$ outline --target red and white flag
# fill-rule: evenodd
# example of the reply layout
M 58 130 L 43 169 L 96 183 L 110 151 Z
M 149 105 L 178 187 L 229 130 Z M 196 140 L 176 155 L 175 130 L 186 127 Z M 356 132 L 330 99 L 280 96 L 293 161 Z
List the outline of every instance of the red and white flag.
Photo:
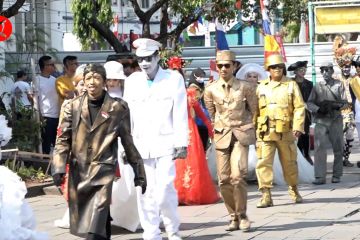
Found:
M 219 78 L 219 75 L 217 71 L 216 65 L 216 61 L 215 59 L 211 59 L 210 62 L 210 74 L 209 81 L 216 80 Z
M 113 24 L 114 22 L 113 26 L 113 30 L 112 30 L 115 36 L 118 38 L 118 26 L 119 20 L 118 15 L 115 15 L 114 19 L 113 20 Z

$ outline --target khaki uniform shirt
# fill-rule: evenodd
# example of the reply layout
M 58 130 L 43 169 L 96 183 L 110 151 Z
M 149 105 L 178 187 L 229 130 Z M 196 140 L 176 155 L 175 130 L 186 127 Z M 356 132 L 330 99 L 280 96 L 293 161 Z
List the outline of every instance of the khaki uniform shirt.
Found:
M 256 121 L 257 129 L 257 137 L 264 141 L 271 141 L 286 140 L 291 141 L 295 140 L 293 133 L 294 130 L 304 133 L 305 105 L 298 84 L 285 76 L 279 81 L 271 81 L 269 78 L 259 83 L 256 93 L 259 103 L 257 111 L 257 117 Z M 264 134 L 260 135 L 260 128 L 265 125 Z
M 257 101 L 255 93 L 256 91 L 256 86 L 249 82 L 233 78 L 227 82 L 221 79 L 220 79 L 205 87 L 204 97 L 205 105 L 210 115 L 214 128 L 215 133 L 214 138 L 217 149 L 225 149 L 231 144 L 232 132 L 242 145 L 249 145 L 255 143 L 255 130 L 252 121 L 257 105 Z

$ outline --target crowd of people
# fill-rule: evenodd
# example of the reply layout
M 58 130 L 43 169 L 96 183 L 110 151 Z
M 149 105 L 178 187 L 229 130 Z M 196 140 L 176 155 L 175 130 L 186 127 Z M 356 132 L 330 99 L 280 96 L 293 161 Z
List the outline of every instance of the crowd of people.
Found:
M 326 142 L 330 140 L 334 154 L 332 183 L 340 183 L 344 167 L 354 166 L 349 160 L 353 131 L 360 124 L 354 110 L 360 109 L 356 87 L 358 76 L 349 76 L 348 71 L 353 65 L 360 74 L 360 61 L 343 62 L 338 66 L 343 70 L 339 80 L 334 78 L 334 68 L 332 63 L 323 63 L 320 68 L 323 80 L 314 85 L 306 78 L 307 61 L 298 61 L 287 68 L 280 53 L 267 56 L 264 67 L 254 63 L 241 64 L 236 58 L 235 53 L 229 50 L 217 51 L 216 64 L 220 79 L 205 83 L 206 73 L 200 68 L 192 70 L 187 85 L 179 60 L 169 61 L 167 70 L 159 65 L 161 44 L 153 39 L 140 38 L 133 42 L 137 64 L 110 59 L 104 65 L 94 64 L 79 65 L 76 56 L 68 56 L 63 59 L 64 74 L 57 78 L 52 76 L 55 70 L 54 60 L 49 56 L 42 56 L 39 60 L 40 75 L 35 78 L 42 120 L 46 123 L 42 135 L 43 153 L 49 153 L 53 150 L 52 174 L 55 185 L 61 188 L 68 205 L 63 218 L 54 222 L 57 227 L 68 228 L 72 234 L 89 239 L 111 239 L 111 223 L 135 232 L 140 222 L 144 239 L 155 240 L 162 239 L 160 227 L 161 221 L 170 240 L 181 240 L 178 205 L 214 204 L 222 198 L 231 220 L 225 231 L 241 230 L 245 232 L 250 230 L 251 222 L 247 210 L 247 181 L 256 180 L 262 196 L 257 205 L 258 209 L 274 206 L 271 190 L 274 184 L 288 185 L 288 192 L 294 204 L 304 202 L 298 188 L 299 183 L 326 184 Z M 19 70 L 13 92 L 15 110 L 19 107 L 31 108 L 34 101 L 34 92 L 26 80 L 27 74 Z M 314 159 L 310 155 L 310 126 L 315 122 Z M 213 167 L 207 160 L 213 157 L 217 160 Z M 287 78 L 287 71 L 294 71 L 294 78 Z M 207 151 L 210 146 L 214 147 L 213 156 Z M 216 168 L 216 177 L 212 173 L 211 168 Z M 215 184 L 214 179 L 218 181 L 219 193 Z M 19 110 L 16 117 L 22 117 Z

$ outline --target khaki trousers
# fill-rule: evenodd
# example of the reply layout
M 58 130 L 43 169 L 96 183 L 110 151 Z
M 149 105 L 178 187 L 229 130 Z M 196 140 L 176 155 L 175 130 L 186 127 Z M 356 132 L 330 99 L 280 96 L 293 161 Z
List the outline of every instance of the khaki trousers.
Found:
M 297 157 L 296 144 L 292 141 L 258 141 L 256 145 L 257 147 L 256 152 L 258 160 L 256 168 L 256 172 L 259 186 L 259 189 L 268 188 L 273 188 L 273 168 L 274 156 L 277 149 L 285 180 L 289 186 L 294 186 L 298 184 L 298 176 Z
M 234 136 L 233 136 L 229 147 L 225 149 L 216 149 L 217 175 L 218 175 L 220 191 L 224 201 L 226 207 L 230 215 L 232 220 L 238 220 L 240 215 L 246 215 L 247 201 L 247 184 L 245 180 L 246 178 L 248 167 L 248 155 L 249 147 L 242 145 L 238 142 Z

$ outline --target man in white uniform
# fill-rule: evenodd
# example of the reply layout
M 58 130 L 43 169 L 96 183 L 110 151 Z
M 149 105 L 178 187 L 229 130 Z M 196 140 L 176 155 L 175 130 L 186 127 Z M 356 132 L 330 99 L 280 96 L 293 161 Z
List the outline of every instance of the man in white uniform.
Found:
M 125 81 L 124 99 L 129 105 L 132 124 L 132 133 L 134 142 L 144 161 L 145 170 L 147 178 L 148 188 L 147 192 L 143 195 L 139 195 L 139 213 L 141 226 L 144 230 L 143 237 L 146 240 L 157 240 L 162 239 L 159 225 L 161 221 L 160 215 L 165 226 L 166 231 L 170 240 L 180 240 L 179 229 L 180 222 L 177 210 L 178 202 L 177 193 L 174 186 L 175 172 L 175 165 L 173 160 L 179 158 L 185 158 L 187 154 L 188 136 L 187 109 L 187 103 L 185 85 L 183 76 L 177 71 L 171 70 L 165 70 L 160 67 L 158 63 L 160 59 L 159 51 L 161 44 L 151 39 L 142 38 L 136 40 L 133 44 L 136 49 L 136 55 L 142 72 L 135 72 L 128 77 Z

